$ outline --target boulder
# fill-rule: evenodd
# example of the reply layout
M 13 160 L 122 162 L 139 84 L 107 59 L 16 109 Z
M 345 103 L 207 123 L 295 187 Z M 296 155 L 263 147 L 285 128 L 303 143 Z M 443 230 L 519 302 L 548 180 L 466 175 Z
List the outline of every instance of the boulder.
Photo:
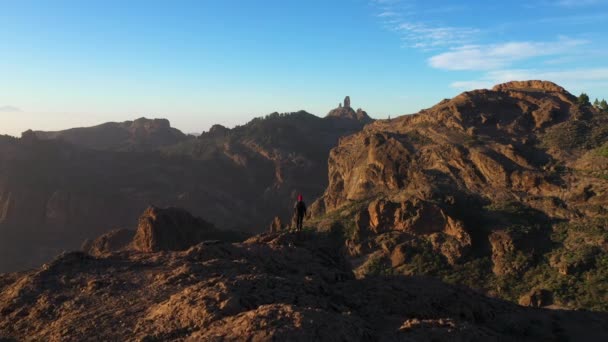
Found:
M 270 226 L 269 232 L 272 233 L 276 233 L 285 230 L 285 228 L 286 228 L 282 222 L 282 220 L 278 216 L 274 218 Z
M 133 242 L 134 249 L 144 252 L 152 252 L 174 250 L 172 251 L 184 250 L 205 240 L 224 240 L 231 241 L 238 240 L 234 233 L 216 229 L 212 224 L 192 215 L 188 211 L 178 208 L 171 207 L 163 209 L 152 206 L 146 209 L 139 219 L 138 227 Z
M 551 291 L 543 289 L 535 289 L 526 294 L 519 299 L 519 304 L 523 306 L 532 307 L 536 307 L 538 308 L 548 306 L 553 304 L 553 295 Z

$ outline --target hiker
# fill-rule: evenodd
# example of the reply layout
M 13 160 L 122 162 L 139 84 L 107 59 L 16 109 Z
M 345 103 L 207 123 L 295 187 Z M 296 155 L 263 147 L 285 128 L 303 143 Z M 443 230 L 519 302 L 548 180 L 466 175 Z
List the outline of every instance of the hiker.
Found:
M 307 210 L 306 205 L 303 200 L 302 194 L 298 195 L 297 201 L 294 206 L 294 215 L 296 216 L 297 220 L 296 227 L 296 231 L 300 231 L 302 230 L 303 220 Z

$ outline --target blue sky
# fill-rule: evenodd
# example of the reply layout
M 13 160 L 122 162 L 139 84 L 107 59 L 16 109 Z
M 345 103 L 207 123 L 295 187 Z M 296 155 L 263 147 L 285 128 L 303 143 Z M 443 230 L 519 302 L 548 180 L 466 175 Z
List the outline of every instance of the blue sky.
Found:
M 463 91 L 515 79 L 548 79 L 559 83 L 574 93 L 587 92 L 592 98 L 608 96 L 608 0 L 585 0 L 473 1 L 463 2 L 424 0 L 316 0 L 80 1 L 0 1 L 0 133 L 16 135 L 28 128 L 51 130 L 145 117 L 165 117 L 184 132 L 200 132 L 216 122 L 231 126 L 274 111 L 285 112 L 303 109 L 323 116 L 347 95 L 351 95 L 353 107 L 361 107 L 377 118 L 412 113 Z

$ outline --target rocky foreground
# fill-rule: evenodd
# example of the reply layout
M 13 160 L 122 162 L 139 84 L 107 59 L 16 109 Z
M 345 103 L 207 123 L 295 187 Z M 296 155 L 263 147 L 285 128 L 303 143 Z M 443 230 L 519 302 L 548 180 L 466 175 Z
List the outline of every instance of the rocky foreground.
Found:
M 71 341 L 94 340 L 188 341 L 223 340 L 335 341 L 498 340 L 608 340 L 608 314 L 524 308 L 511 303 L 485 297 L 470 290 L 446 285 L 434 280 L 414 277 L 371 277 L 356 279 L 340 251 L 341 240 L 330 233 L 276 233 L 256 236 L 242 243 L 203 242 L 184 251 L 141 252 L 131 249 L 103 254 L 97 257 L 81 252 L 67 253 L 34 271 L 0 275 L 0 340 Z

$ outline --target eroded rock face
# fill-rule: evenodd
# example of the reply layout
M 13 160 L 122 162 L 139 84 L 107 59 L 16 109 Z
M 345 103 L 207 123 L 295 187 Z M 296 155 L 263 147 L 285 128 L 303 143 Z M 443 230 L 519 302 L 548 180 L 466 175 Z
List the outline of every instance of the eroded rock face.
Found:
M 564 88 L 552 82 L 547 81 L 535 80 L 530 80 L 526 81 L 514 81 L 501 84 L 495 86 L 492 90 L 497 91 L 522 90 L 530 91 L 531 90 L 544 91 L 561 93 L 562 94 L 566 94 L 567 92 Z
M 336 108 L 332 110 L 327 114 L 326 118 L 342 119 L 346 119 L 351 121 L 358 122 L 365 124 L 369 123 L 373 121 L 366 112 L 359 108 L 356 112 L 351 106 L 351 101 L 349 96 L 346 96 L 344 100 L 344 105 L 341 104 Z M 342 125 L 348 124 L 348 122 L 341 122 Z
M 366 258 L 387 267 L 411 272 L 412 240 L 419 245 L 430 244 L 431 249 L 442 256 L 442 261 L 452 266 L 476 259 L 492 260 L 492 272 L 498 277 L 520 276 L 540 261 L 552 246 L 550 242 L 552 226 L 559 221 L 579 220 L 590 217 L 605 217 L 608 213 L 608 182 L 601 170 L 608 158 L 600 156 L 596 149 L 608 142 L 608 115 L 589 107 L 577 105 L 576 97 L 554 83 L 542 81 L 520 81 L 498 85 L 492 89 L 466 92 L 418 113 L 389 120 L 380 120 L 368 125 L 359 133 L 343 138 L 330 154 L 328 175 L 329 184 L 323 196 L 311 206 L 313 214 L 322 230 L 338 226 L 344 231 L 354 264 L 366 265 L 359 260 Z M 593 268 L 597 254 L 590 253 L 575 262 L 565 263 L 560 256 L 553 257 L 551 265 L 565 274 L 578 273 Z
M 212 224 L 207 222 L 200 218 L 192 216 L 189 212 L 178 208 L 170 208 L 162 209 L 154 207 L 148 207 L 140 217 L 138 226 L 133 241 L 133 249 L 143 252 L 172 251 L 184 250 L 196 244 L 206 240 L 215 240 L 229 235 L 229 233 L 222 232 L 216 229 Z
M 516 247 L 516 242 L 512 235 L 504 231 L 495 231 L 488 237 L 492 248 L 492 252 L 493 272 L 497 275 L 507 275 L 516 273 L 520 271 L 526 266 L 516 262 L 516 254 L 520 249 Z
M 281 217 L 275 217 L 272 222 L 270 226 L 269 232 L 272 233 L 276 233 L 284 230 L 285 228 L 285 227 L 280 218 Z
M 132 340 L 195 341 L 207 340 L 290 341 L 348 341 L 451 340 L 560 340 L 568 339 L 604 340 L 608 338 L 608 322 L 605 314 L 577 311 L 573 312 L 525 308 L 432 280 L 415 277 L 372 277 L 356 280 L 340 252 L 340 242 L 326 234 L 283 234 L 264 234 L 238 244 L 200 244 L 180 252 L 145 253 L 125 251 L 96 258 L 83 253 L 67 253 L 41 268 L 24 273 L 0 275 L 0 339 L 78 341 L 91 339 L 110 340 Z

